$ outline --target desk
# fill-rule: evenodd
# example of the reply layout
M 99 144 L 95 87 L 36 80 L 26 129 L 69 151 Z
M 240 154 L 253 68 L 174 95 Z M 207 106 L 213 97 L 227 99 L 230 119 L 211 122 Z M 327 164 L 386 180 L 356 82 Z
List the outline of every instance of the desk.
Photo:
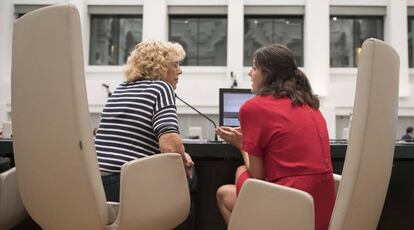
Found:
M 234 183 L 234 174 L 237 167 L 242 164 L 242 160 L 239 151 L 231 145 L 216 143 L 193 143 L 189 144 L 185 144 L 186 151 L 191 154 L 196 165 L 196 169 L 198 177 L 198 189 L 195 196 L 196 204 L 196 230 L 217 230 L 226 229 L 225 225 L 217 208 L 216 203 L 215 195 L 217 188 L 224 184 L 229 184 Z M 394 157 L 394 161 L 390 183 L 381 218 L 379 222 L 378 229 L 414 229 L 414 218 L 412 218 L 414 211 L 414 144 L 396 144 Z M 347 145 L 343 143 L 331 143 L 331 154 L 333 167 L 335 173 L 341 174 Z M 11 139 L 0 139 L 0 156 L 10 157 L 13 161 L 13 148 Z
M 11 143 L 11 139 L 6 139 L 0 138 L 0 172 L 3 172 L 7 170 L 11 167 L 14 167 L 14 163 L 13 148 Z
M 217 188 L 224 184 L 229 184 L 234 183 L 234 174 L 237 167 L 242 164 L 242 159 L 238 149 L 226 144 L 185 144 L 186 151 L 191 154 L 195 163 L 198 176 L 199 187 L 196 196 L 196 230 L 224 230 L 226 227 L 217 208 L 216 203 L 215 195 Z M 382 214 L 377 229 L 384 230 L 399 229 L 414 229 L 414 218 L 412 218 L 414 211 L 414 144 L 396 144 L 391 178 Z M 346 143 L 331 143 L 331 156 L 334 173 L 341 174 L 347 147 Z
M 13 150 L 12 139 L 6 138 L 0 138 L 0 156 L 13 155 Z

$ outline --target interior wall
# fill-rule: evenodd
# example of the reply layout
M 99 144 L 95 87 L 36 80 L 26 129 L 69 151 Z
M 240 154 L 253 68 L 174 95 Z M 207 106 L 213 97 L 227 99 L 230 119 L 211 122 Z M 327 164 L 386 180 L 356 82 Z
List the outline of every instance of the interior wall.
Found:
M 211 115 L 218 121 L 218 88 L 229 88 L 233 80 L 230 76 L 230 72 L 234 72 L 239 88 L 249 88 L 251 84 L 248 74 L 249 68 L 243 66 L 243 58 L 239 56 L 243 46 L 243 37 L 240 29 L 243 24 L 241 10 L 244 6 L 251 5 L 265 6 L 269 5 L 278 6 L 303 6 L 306 10 L 305 14 L 314 15 L 309 17 L 305 16 L 307 32 L 304 37 L 306 45 L 321 41 L 320 34 L 325 34 L 322 40 L 325 43 L 329 42 L 326 33 L 315 33 L 314 25 L 325 24 L 325 28 L 329 23 L 329 17 L 318 18 L 317 14 L 326 14 L 327 6 L 379 6 L 393 8 L 389 13 L 393 17 L 384 17 L 386 26 L 384 32 L 386 41 L 397 48 L 401 58 L 407 58 L 407 50 L 403 46 L 393 43 L 400 43 L 407 37 L 407 28 L 401 25 L 401 20 L 407 20 L 406 15 L 397 13 L 409 6 L 414 6 L 414 0 L 400 1 L 378 0 L 367 0 L 362 2 L 355 0 L 341 0 L 317 1 L 324 6 L 310 5 L 312 1 L 298 0 L 230 0 L 199 1 L 191 0 L 165 0 L 154 3 L 150 0 L 88 0 L 84 1 L 76 0 L 12 0 L 10 1 L 0 1 L 0 72 L 0 124 L 5 120 L 10 120 L 10 80 L 11 40 L 14 18 L 14 5 L 31 4 L 40 5 L 70 2 L 81 5 L 80 12 L 85 41 L 84 53 L 88 58 L 89 42 L 89 28 L 88 5 L 121 5 L 144 6 L 151 3 L 154 8 L 158 4 L 163 4 L 162 10 L 165 14 L 167 6 L 227 6 L 229 20 L 233 26 L 228 27 L 227 34 L 239 34 L 228 40 L 228 66 L 217 67 L 201 66 L 182 66 L 183 71 L 176 93 L 202 112 Z M 321 109 L 325 116 L 331 137 L 338 137 L 345 122 L 337 116 L 346 116 L 352 111 L 356 80 L 357 68 L 328 68 L 326 57 L 320 58 L 320 53 L 328 54 L 326 43 L 322 52 L 310 45 L 304 46 L 304 53 L 308 61 L 302 69 L 312 81 L 313 87 L 321 93 Z M 101 84 L 107 84 L 112 91 L 124 80 L 122 66 L 91 66 L 86 63 L 85 70 L 87 92 L 93 127 L 97 125 L 98 118 L 107 99 L 107 93 Z M 396 137 L 399 137 L 404 127 L 414 122 L 410 117 L 414 117 L 414 69 L 409 69 L 404 63 L 402 74 L 402 85 L 406 87 L 399 101 L 399 122 Z M 213 130 L 207 121 L 202 121 L 196 113 L 181 103 L 177 102 L 182 134 L 186 135 L 190 126 L 202 127 L 204 137 L 212 136 Z M 145 28 L 143 37 L 154 36 L 164 39 L 169 24 L 164 21 L 169 17 L 155 17 L 160 12 L 144 11 L 143 21 L 150 21 L 152 26 Z M 321 68 L 312 68 L 316 66 Z

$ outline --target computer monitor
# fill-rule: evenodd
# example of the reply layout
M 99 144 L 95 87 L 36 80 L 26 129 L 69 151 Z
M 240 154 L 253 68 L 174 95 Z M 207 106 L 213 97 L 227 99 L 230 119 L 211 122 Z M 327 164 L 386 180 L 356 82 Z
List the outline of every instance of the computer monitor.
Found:
M 219 88 L 219 122 L 220 126 L 225 126 L 236 127 L 240 126 L 239 115 L 239 110 L 242 105 L 248 100 L 254 96 L 250 89 L 241 89 Z

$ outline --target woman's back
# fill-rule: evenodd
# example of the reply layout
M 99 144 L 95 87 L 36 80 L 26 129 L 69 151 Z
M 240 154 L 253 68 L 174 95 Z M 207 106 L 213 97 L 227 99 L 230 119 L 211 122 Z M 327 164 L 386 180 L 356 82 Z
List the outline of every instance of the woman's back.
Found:
M 243 132 L 244 150 L 250 154 L 264 157 L 265 168 L 266 172 L 266 180 L 273 181 L 281 177 L 328 172 L 332 172 L 329 144 L 329 139 L 325 121 L 319 110 L 306 106 L 292 106 L 290 98 L 275 98 L 272 96 L 257 96 L 244 104 L 240 110 L 241 124 Z
M 257 96 L 244 104 L 240 110 L 240 114 L 241 126 L 243 134 L 243 149 L 251 155 L 263 158 L 265 174 L 265 180 L 279 184 L 299 189 L 310 193 L 314 199 L 317 229 L 326 229 L 329 223 L 331 213 L 335 200 L 333 179 L 329 145 L 329 139 L 325 120 L 319 110 L 305 105 L 299 105 L 293 106 L 290 98 L 276 98 L 272 96 Z

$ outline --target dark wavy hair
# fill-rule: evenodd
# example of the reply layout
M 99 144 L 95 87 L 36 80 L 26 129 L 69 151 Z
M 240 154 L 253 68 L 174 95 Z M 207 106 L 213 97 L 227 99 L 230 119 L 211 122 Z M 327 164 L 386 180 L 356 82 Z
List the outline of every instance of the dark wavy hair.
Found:
M 306 104 L 314 108 L 319 108 L 320 104 L 318 96 L 313 94 L 310 84 L 305 74 L 299 69 L 298 69 L 293 55 L 289 48 L 281 44 L 273 44 L 258 49 L 254 54 L 253 59 L 256 66 L 263 74 L 262 88 L 256 93 L 259 95 L 272 95 L 278 98 L 287 97 L 292 100 L 292 105 L 302 105 Z

